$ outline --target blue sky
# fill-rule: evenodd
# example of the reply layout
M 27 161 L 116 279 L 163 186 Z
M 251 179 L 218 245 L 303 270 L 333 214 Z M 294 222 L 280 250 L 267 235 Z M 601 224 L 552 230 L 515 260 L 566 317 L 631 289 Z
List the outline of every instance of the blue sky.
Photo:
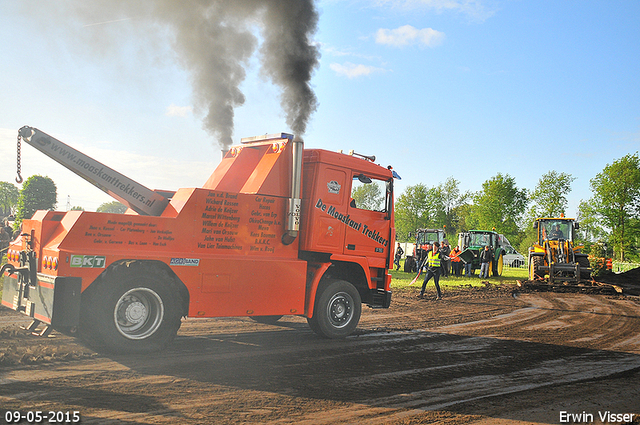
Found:
M 404 0 L 318 0 L 320 18 L 315 40 L 323 54 L 312 81 L 319 104 L 303 136 L 308 147 L 374 154 L 381 165 L 391 165 L 403 177 L 396 187 L 399 195 L 406 186 L 422 183 L 432 187 L 453 176 L 464 190 L 479 191 L 483 182 L 499 173 L 512 175 L 518 187 L 532 190 L 541 176 L 552 169 L 574 176 L 568 214 L 575 215 L 579 200 L 590 198 L 589 181 L 608 164 L 640 149 L 640 3 L 636 1 Z M 0 182 L 15 179 L 15 137 L 22 125 L 35 126 L 151 188 L 172 189 L 201 186 L 220 161 L 220 149 L 213 138 L 202 129 L 202 114 L 194 105 L 190 79 L 166 41 L 172 34 L 151 35 L 137 29 L 136 17 L 114 13 L 90 16 L 58 15 L 34 0 L 0 0 L 0 66 L 3 85 L 0 106 Z M 247 64 L 247 75 L 241 87 L 247 101 L 235 110 L 234 144 L 242 137 L 289 131 L 280 105 L 278 88 L 260 76 L 257 56 Z M 23 175 L 48 174 L 58 186 L 59 209 L 65 210 L 67 202 L 92 210 L 112 199 L 32 148 L 23 147 Z

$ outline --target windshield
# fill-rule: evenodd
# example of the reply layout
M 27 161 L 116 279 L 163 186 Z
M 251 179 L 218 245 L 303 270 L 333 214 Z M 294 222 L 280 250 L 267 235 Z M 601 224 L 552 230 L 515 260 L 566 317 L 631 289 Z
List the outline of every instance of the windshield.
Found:
M 368 177 L 362 174 L 359 174 L 353 177 L 351 200 L 350 203 L 351 207 L 373 211 L 389 213 L 391 209 L 391 204 L 393 197 L 393 180 L 386 181 Z
M 572 230 L 571 222 L 564 220 L 545 220 L 540 222 L 539 229 L 541 233 L 541 240 L 572 240 Z
M 440 242 L 437 232 L 421 232 L 420 234 L 419 232 L 417 239 L 417 243 L 420 245 L 427 244 L 431 244 L 436 241 Z
M 470 233 L 470 241 L 469 246 L 492 246 L 491 241 L 490 235 L 489 234 L 481 233 Z

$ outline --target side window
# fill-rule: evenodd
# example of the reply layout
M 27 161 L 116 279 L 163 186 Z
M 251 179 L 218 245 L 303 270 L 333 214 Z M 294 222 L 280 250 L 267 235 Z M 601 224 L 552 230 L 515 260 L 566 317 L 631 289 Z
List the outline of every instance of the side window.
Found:
M 357 174 L 353 178 L 351 198 L 350 203 L 351 207 L 373 211 L 386 212 L 386 200 L 388 191 L 387 188 L 388 182 L 381 180 L 372 179 L 361 174 Z

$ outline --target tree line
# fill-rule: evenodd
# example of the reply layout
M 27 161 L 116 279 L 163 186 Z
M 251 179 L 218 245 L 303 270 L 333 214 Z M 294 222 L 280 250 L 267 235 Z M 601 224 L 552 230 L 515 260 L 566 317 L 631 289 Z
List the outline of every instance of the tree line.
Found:
M 520 252 L 525 254 L 536 239 L 533 223 L 539 217 L 558 217 L 565 215 L 568 203 L 567 196 L 571 191 L 571 184 L 576 179 L 569 174 L 552 170 L 542 175 L 533 191 L 517 187 L 514 177 L 499 173 L 482 184 L 482 189 L 476 192 L 462 192 L 456 179 L 451 177 L 436 186 L 429 187 L 422 183 L 407 187 L 397 198 L 395 205 L 397 238 L 401 242 L 410 242 L 409 233 L 421 228 L 443 228 L 455 246 L 458 233 L 470 230 L 492 230 L 505 235 Z M 607 254 L 619 261 L 639 261 L 640 257 L 638 248 L 640 239 L 640 160 L 637 153 L 624 156 L 608 165 L 590 181 L 591 198 L 580 202 L 577 219 L 581 225 L 578 237 L 579 243 L 584 243 L 587 254 L 594 244 L 607 247 Z

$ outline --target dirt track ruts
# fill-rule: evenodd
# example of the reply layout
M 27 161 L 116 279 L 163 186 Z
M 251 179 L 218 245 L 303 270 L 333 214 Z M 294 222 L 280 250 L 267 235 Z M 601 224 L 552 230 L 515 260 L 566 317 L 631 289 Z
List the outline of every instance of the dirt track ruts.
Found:
M 185 320 L 176 341 L 164 352 L 143 356 L 99 356 L 63 335 L 44 341 L 10 332 L 0 343 L 0 349 L 25 347 L 33 352 L 49 349 L 55 352 L 49 359 L 35 359 L 32 364 L 0 362 L 0 411 L 17 410 L 79 410 L 84 423 L 296 423 L 309 424 L 360 423 L 382 424 L 439 423 L 559 423 L 559 411 L 596 412 L 640 413 L 640 304 L 637 299 L 596 295 L 544 293 L 513 293 L 511 287 L 449 291 L 442 302 L 417 300 L 412 292 L 397 292 L 390 310 L 365 310 L 357 334 L 344 340 L 326 340 L 315 337 L 301 317 L 284 317 L 277 326 L 262 325 L 245 318 Z M 63 361 L 65 352 L 76 352 L 75 360 Z

